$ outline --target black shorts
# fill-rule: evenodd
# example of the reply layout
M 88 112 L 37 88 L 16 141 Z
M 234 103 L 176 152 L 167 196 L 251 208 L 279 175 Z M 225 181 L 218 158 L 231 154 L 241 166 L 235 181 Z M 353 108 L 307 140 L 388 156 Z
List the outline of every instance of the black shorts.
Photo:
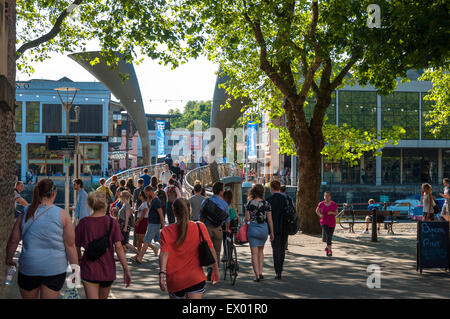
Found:
M 106 288 L 110 287 L 113 283 L 115 281 L 100 281 L 86 280 L 82 279 L 83 282 L 87 284 L 98 285 L 102 288 Z
M 54 291 L 59 291 L 63 288 L 66 278 L 66 272 L 58 275 L 52 276 L 28 276 L 23 274 L 19 272 L 18 277 L 18 284 L 20 288 L 27 291 L 31 291 L 43 285 Z
M 176 292 L 170 293 L 170 296 L 175 299 L 181 299 L 186 297 L 184 296 L 188 293 L 204 293 L 206 289 L 205 287 L 206 285 L 206 281 L 204 281 L 200 283 L 192 286 L 180 291 Z

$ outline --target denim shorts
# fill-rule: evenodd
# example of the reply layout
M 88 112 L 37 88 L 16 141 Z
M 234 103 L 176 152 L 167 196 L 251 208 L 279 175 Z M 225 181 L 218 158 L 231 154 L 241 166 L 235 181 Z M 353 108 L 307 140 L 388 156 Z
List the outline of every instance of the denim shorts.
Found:
M 144 242 L 147 243 L 151 244 L 153 239 L 154 242 L 159 242 L 160 240 L 160 224 L 148 224 L 147 231 L 144 237 Z

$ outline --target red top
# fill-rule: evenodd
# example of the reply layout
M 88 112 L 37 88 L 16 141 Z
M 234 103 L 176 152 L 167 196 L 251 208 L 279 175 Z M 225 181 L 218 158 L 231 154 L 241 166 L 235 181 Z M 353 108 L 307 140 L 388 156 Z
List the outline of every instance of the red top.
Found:
M 178 237 L 178 224 L 172 224 L 162 229 L 160 236 L 161 252 L 168 252 L 168 259 L 166 271 L 167 285 L 169 292 L 177 292 L 207 280 L 199 260 L 199 246 L 201 238 L 197 226 L 195 222 L 189 221 L 186 238 L 184 242 L 181 246 L 177 246 L 176 242 Z M 208 243 L 208 246 L 213 250 L 213 245 L 205 225 L 199 221 L 200 227 L 202 231 L 203 237 Z
M 110 236 L 110 245 L 105 254 L 95 261 L 89 261 L 84 253 L 80 263 L 81 277 L 82 279 L 88 281 L 112 281 L 116 279 L 116 265 L 114 259 L 114 243 L 123 241 L 123 238 L 117 220 L 113 218 L 113 224 Z M 96 217 L 89 216 L 81 219 L 75 230 L 75 241 L 76 247 L 82 247 L 86 250 L 90 242 L 105 235 L 109 229 L 110 216 Z
M 330 227 L 335 227 L 336 225 L 336 220 L 335 215 L 328 214 L 328 212 L 335 212 L 338 208 L 337 204 L 335 202 L 331 201 L 330 205 L 327 206 L 324 201 L 323 201 L 318 204 L 318 206 L 321 211 L 323 217 L 320 220 L 320 225 L 326 225 Z

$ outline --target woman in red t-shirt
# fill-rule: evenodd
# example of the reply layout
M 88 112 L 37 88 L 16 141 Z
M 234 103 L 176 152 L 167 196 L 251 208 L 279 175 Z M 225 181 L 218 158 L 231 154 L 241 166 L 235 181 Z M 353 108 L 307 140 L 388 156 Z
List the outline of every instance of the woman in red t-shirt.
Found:
M 327 190 L 324 194 L 324 201 L 320 202 L 317 207 L 316 213 L 320 218 L 320 224 L 324 232 L 327 243 L 327 247 L 325 249 L 327 256 L 332 257 L 332 238 L 336 224 L 336 219 L 335 217 L 338 213 L 338 207 L 336 203 L 331 200 L 331 193 Z
M 185 199 L 179 198 L 174 201 L 173 205 L 173 209 L 177 222 L 163 228 L 160 235 L 161 239 L 160 266 L 160 287 L 162 291 L 168 291 L 171 299 L 201 299 L 205 290 L 206 278 L 204 271 L 200 265 L 199 254 L 199 246 L 201 239 L 197 223 L 189 220 L 190 212 L 185 202 Z M 207 242 L 215 259 L 218 260 L 206 227 L 203 223 L 198 222 L 204 238 Z M 213 286 L 219 281 L 217 263 L 215 263 L 212 278 Z
M 111 231 L 109 248 L 106 253 L 96 260 L 92 261 L 87 258 L 85 253 L 81 258 L 81 246 L 86 250 L 90 242 L 105 235 L 109 229 L 111 217 L 105 214 L 107 209 L 106 194 L 100 190 L 89 194 L 87 200 L 89 207 L 94 211 L 91 215 L 80 220 L 75 230 L 75 242 L 80 262 L 81 278 L 82 279 L 86 295 L 88 299 L 107 299 L 113 282 L 116 278 L 116 267 L 114 259 L 114 248 L 122 265 L 124 273 L 124 282 L 127 288 L 131 282 L 131 278 L 127 263 L 126 258 L 121 242 L 123 239 L 119 225 L 116 219 L 112 219 L 113 223 Z

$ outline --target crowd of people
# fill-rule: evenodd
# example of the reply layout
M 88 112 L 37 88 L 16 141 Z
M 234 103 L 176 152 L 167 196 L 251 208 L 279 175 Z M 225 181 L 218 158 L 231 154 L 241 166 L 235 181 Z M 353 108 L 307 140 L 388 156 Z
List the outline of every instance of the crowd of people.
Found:
M 154 253 L 149 258 L 159 258 L 159 286 L 162 291 L 167 291 L 170 298 L 202 298 L 209 280 L 214 286 L 220 279 L 219 269 L 224 241 L 235 236 L 240 226 L 246 224 L 248 228 L 247 233 L 255 282 L 265 281 L 264 260 L 264 247 L 269 239 L 272 249 L 275 280 L 282 280 L 283 270 L 289 234 L 284 221 L 285 213 L 293 201 L 286 193 L 286 187 L 276 180 L 270 183 L 270 196 L 266 196 L 266 188 L 258 183 L 250 189 L 243 219 L 239 216 L 232 191 L 219 181 L 212 186 L 213 195 L 209 197 L 200 181 L 196 181 L 191 194 L 184 194 L 180 175 L 172 173 L 168 163 L 159 176 L 151 176 L 145 168 L 135 187 L 133 179 L 121 180 L 114 176 L 107 187 L 103 178 L 98 189 L 88 194 L 84 189 L 82 180 L 73 180 L 74 188 L 78 193 L 76 206 L 72 208 L 74 221 L 68 212 L 54 205 L 57 189 L 52 179 L 41 180 L 34 188 L 32 203 L 28 204 L 20 195 L 24 183 L 15 183 L 15 202 L 25 207 L 24 212 L 16 212 L 16 221 L 6 249 L 6 265 L 18 267 L 12 258 L 21 240 L 22 242 L 17 279 L 21 295 L 24 299 L 47 298 L 57 298 L 66 280 L 67 265 L 79 265 L 81 279 L 88 299 L 104 299 L 108 297 L 113 283 L 116 279 L 116 262 L 120 263 L 124 275 L 123 282 L 127 288 L 132 280 L 127 258 L 128 251 L 135 254 L 130 258 L 132 267 L 141 267 L 149 247 Z M 326 243 L 325 254 L 332 257 L 332 242 L 338 211 L 338 205 L 331 200 L 331 193 L 326 191 L 316 210 L 325 236 Z M 429 215 L 434 201 L 429 185 L 423 185 L 424 217 Z M 449 220 L 448 202 L 450 185 L 448 179 L 444 179 L 444 193 L 440 195 L 447 198 L 442 211 L 444 219 Z M 202 242 L 215 261 L 204 267 L 200 247 Z M 134 237 L 130 243 L 130 233 L 133 229 Z M 424 209 L 427 204 L 430 210 Z

